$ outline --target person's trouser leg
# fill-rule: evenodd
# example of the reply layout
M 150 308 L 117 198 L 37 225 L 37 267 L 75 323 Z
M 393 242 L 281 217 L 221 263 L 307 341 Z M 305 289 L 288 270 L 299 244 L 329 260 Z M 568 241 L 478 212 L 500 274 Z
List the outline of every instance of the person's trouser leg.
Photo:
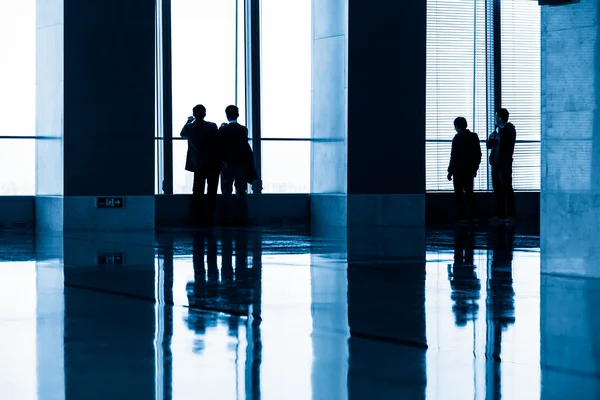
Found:
M 207 171 L 207 187 L 206 222 L 210 225 L 214 224 L 216 207 L 217 194 L 219 179 L 220 174 L 218 169 Z
M 512 182 L 512 167 L 507 167 L 509 168 L 501 169 L 500 173 L 504 195 L 505 196 L 507 217 L 512 218 L 516 218 L 516 212 L 515 195 Z
M 469 214 L 469 218 L 473 219 L 477 218 L 476 201 L 474 190 L 474 177 L 470 176 L 465 176 L 463 185 L 465 194 L 466 202 L 468 206 Z
M 464 200 L 464 195 L 463 191 L 464 189 L 462 176 L 454 175 L 453 180 L 453 184 L 454 188 L 455 196 L 456 207 L 459 219 L 466 219 L 466 216 Z
M 246 177 L 244 172 L 242 168 L 240 168 L 236 171 L 235 178 L 235 184 L 237 199 L 238 219 L 241 224 L 245 224 L 248 222 L 247 195 L 247 186 Z
M 501 176 L 499 168 L 492 167 L 492 182 L 494 195 L 495 205 L 495 213 L 497 218 L 503 219 L 506 217 L 505 202 L 506 202 L 502 182 Z
M 199 225 L 203 222 L 205 209 L 204 208 L 204 194 L 206 182 L 206 176 L 204 171 L 195 171 L 194 176 L 192 194 L 192 201 L 190 213 L 192 225 Z
M 223 212 L 224 220 L 225 224 L 231 224 L 233 221 L 233 195 L 232 197 L 233 189 L 234 177 L 231 170 L 229 166 L 223 170 L 221 174 L 221 191 L 223 196 L 224 202 L 224 208 Z

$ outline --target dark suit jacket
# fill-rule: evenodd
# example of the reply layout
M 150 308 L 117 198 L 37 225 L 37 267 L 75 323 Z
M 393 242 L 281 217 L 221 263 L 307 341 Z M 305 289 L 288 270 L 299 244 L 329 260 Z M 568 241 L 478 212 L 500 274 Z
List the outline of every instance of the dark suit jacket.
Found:
M 203 169 L 218 169 L 222 158 L 219 141 L 219 132 L 217 127 L 214 123 L 202 120 L 196 120 L 192 123 L 187 123 L 181 131 L 181 136 L 188 140 L 188 149 L 185 169 L 194 172 Z
M 491 150 L 489 158 L 490 165 L 497 168 L 512 168 L 513 157 L 516 139 L 516 130 L 513 124 L 509 123 L 503 128 L 498 132 L 500 133 L 491 135 L 491 136 L 487 143 L 487 148 Z
M 223 159 L 228 165 L 237 166 L 242 165 L 245 161 L 245 154 L 247 150 L 248 140 L 248 131 L 246 127 L 237 123 L 230 123 L 228 124 L 223 124 L 219 129 L 221 141 Z
M 251 183 L 258 178 L 254 162 L 254 156 L 248 141 L 248 129 L 239 123 L 230 123 L 221 125 L 219 130 L 221 141 L 221 149 L 224 161 L 230 166 L 241 168 L 244 172 L 247 182 Z
M 455 175 L 466 175 L 474 177 L 480 166 L 482 155 L 479 137 L 476 133 L 467 130 L 462 132 L 457 133 L 453 139 L 452 143 L 450 163 L 449 162 L 448 173 Z

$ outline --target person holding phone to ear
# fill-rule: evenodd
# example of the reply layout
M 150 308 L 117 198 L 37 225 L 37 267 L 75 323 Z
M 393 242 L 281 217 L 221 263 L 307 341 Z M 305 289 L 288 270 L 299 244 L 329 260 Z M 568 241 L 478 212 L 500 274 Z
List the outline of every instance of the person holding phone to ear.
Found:
M 495 213 L 494 222 L 502 222 L 513 223 L 516 216 L 515 196 L 512 182 L 513 162 L 513 158 L 516 139 L 516 130 L 513 124 L 508 122 L 510 113 L 507 109 L 501 108 L 496 113 L 496 129 L 489 137 L 487 143 L 487 147 L 490 151 L 489 162 L 492 168 L 492 181 L 495 203 Z
M 206 111 L 205 106 L 198 104 L 193 109 L 193 116 L 189 118 L 181 132 L 181 137 L 186 138 L 188 142 L 188 149 L 185 169 L 194 173 L 191 213 L 191 225 L 196 226 L 210 226 L 214 224 L 217 193 L 220 170 L 221 157 L 218 126 L 211 122 L 205 121 Z M 207 192 L 205 203 L 205 187 Z

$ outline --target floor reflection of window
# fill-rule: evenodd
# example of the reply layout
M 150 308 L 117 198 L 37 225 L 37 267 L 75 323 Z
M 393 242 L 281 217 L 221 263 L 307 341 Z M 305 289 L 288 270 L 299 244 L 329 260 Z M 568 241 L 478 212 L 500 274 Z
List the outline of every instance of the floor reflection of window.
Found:
M 214 312 L 209 312 L 188 307 L 188 285 L 195 280 L 194 263 L 188 258 L 174 258 L 174 284 L 173 288 L 174 298 L 172 354 L 172 377 L 173 398 L 187 398 L 200 389 L 207 397 L 218 399 L 236 399 L 238 388 L 243 383 L 244 375 L 239 373 L 239 368 L 243 371 L 246 345 L 245 338 L 245 318 L 232 317 Z M 222 265 L 221 256 L 217 261 L 218 265 Z
M 210 232 L 197 232 L 192 239 L 192 257 L 173 257 L 173 338 L 171 348 L 173 364 L 172 383 L 174 398 L 185 398 L 199 389 L 211 398 L 230 399 L 251 397 L 255 386 L 259 386 L 257 377 L 260 366 L 260 323 L 256 324 L 250 316 L 255 315 L 255 307 L 260 312 L 260 265 L 255 265 L 260 259 L 259 250 L 250 247 L 248 235 L 243 232 L 224 231 L 217 234 Z
M 261 372 L 261 381 L 268 383 L 262 387 L 262 394 L 264 399 L 282 399 L 293 394 L 293 398 L 308 399 L 312 396 L 311 370 L 313 360 L 311 334 L 312 330 L 311 295 L 310 254 L 282 254 L 280 255 L 264 255 L 262 262 L 263 266 L 262 293 L 262 316 L 261 333 L 263 342 Z
M 458 236 L 455 251 L 443 250 L 427 253 L 427 267 L 426 322 L 429 350 L 427 354 L 427 398 L 522 398 L 535 399 L 540 397 L 540 258 L 539 249 L 513 250 L 513 236 L 506 232 L 494 233 L 488 250 L 475 248 L 473 241 Z
M 485 296 L 486 251 L 471 249 L 472 255 L 467 257 L 468 248 L 460 247 L 460 252 L 464 255 L 462 260 L 474 266 L 471 282 L 477 279 L 480 283 L 480 291 L 475 288 L 467 292 L 457 291 L 455 279 L 465 279 L 461 276 L 463 269 L 468 269 L 470 265 L 455 265 L 460 262 L 452 250 L 427 253 L 426 304 L 426 328 L 429 350 L 427 354 L 427 398 L 481 398 L 475 395 L 485 389 L 485 374 L 480 373 L 474 359 L 474 351 L 484 352 L 486 333 Z M 469 307 L 462 307 L 467 303 Z
M 36 328 L 37 324 L 36 311 L 36 262 L 0 262 L 0 301 L 3 306 L 0 310 L 0 318 L 3 322 L 2 327 L 2 339 L 0 343 L 0 354 L 2 354 L 2 364 L 0 365 L 1 389 L 3 397 L 23 399 L 32 399 L 37 398 L 37 344 Z M 41 359 L 40 368 L 42 373 L 47 372 L 46 365 Z M 48 344 L 45 336 L 39 335 L 40 343 Z

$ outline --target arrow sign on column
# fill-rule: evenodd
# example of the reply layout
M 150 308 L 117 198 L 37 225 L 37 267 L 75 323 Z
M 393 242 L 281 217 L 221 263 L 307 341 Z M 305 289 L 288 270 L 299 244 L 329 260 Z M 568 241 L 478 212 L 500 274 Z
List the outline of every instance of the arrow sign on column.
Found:
M 124 206 L 124 198 L 120 197 L 99 197 L 101 198 L 97 198 L 97 208 L 123 208 Z

